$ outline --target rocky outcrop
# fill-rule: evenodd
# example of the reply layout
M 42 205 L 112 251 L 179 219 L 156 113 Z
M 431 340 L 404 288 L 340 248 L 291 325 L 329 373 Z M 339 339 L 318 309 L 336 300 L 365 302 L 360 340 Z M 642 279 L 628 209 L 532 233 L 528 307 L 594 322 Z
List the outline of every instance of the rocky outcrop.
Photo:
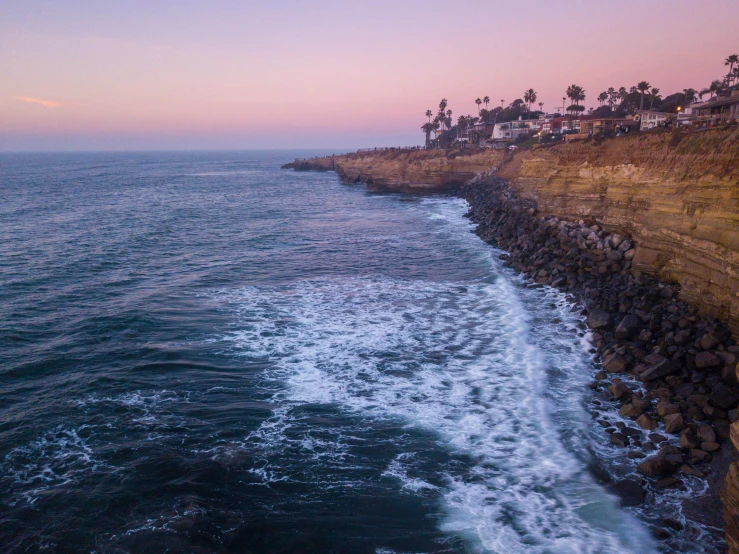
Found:
M 331 166 L 337 173 L 341 181 L 347 184 L 358 183 L 365 184 L 369 190 L 377 192 L 399 192 L 412 193 L 449 192 L 457 189 L 477 174 L 501 163 L 504 158 L 504 152 L 487 149 L 443 150 L 385 149 L 359 152 L 326 158 L 319 158 L 312 160 L 298 160 L 283 167 L 299 170 L 308 169 L 312 166 L 321 169 Z

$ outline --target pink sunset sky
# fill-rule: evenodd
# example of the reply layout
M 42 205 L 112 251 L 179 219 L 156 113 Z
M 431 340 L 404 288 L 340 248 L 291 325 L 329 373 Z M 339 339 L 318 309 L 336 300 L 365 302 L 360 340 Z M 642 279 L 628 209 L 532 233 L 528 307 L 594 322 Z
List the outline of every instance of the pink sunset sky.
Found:
M 0 6 L 0 150 L 105 150 L 267 148 L 344 148 L 421 144 L 425 110 L 434 110 L 445 96 L 455 116 L 476 113 L 475 98 L 490 95 L 493 106 L 522 97 L 524 90 L 533 86 L 547 111 L 556 109 L 569 83 L 586 88 L 586 106 L 597 106 L 596 95 L 610 86 L 631 86 L 644 79 L 667 95 L 687 87 L 699 89 L 725 74 L 724 58 L 739 51 L 739 0 L 628 0 L 496 1 L 377 0 L 371 1 L 141 1 L 121 2 L 4 0 Z

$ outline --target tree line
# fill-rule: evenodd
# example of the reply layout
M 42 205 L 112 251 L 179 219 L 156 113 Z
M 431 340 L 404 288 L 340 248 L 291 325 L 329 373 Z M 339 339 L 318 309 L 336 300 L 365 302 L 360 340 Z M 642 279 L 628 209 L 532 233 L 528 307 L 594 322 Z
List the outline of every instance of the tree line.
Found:
M 588 114 L 600 117 L 624 117 L 646 109 L 673 113 L 707 96 L 711 99 L 717 96 L 729 94 L 739 83 L 739 55 L 733 54 L 724 59 L 724 65 L 729 68 L 727 74 L 719 79 L 713 80 L 709 86 L 699 90 L 688 88 L 663 98 L 660 89 L 651 85 L 648 81 L 641 81 L 632 87 L 611 87 L 597 95 L 598 107 L 587 110 Z M 500 105 L 489 110 L 490 97 L 476 98 L 477 115 L 459 115 L 455 125 L 452 119 L 453 112 L 448 107 L 448 100 L 442 99 L 436 114 L 431 110 L 427 110 L 425 115 L 429 119 L 420 127 L 426 137 L 426 147 L 430 145 L 432 132 L 436 140 L 440 132 L 457 130 L 468 130 L 478 123 L 494 124 L 535 117 L 543 114 L 544 102 L 538 102 L 539 110 L 532 110 L 533 105 L 537 103 L 538 94 L 532 87 L 524 91 L 523 97 L 515 100 L 506 106 L 504 100 L 500 99 Z M 586 91 L 581 85 L 573 84 L 567 87 L 561 108 L 557 107 L 554 116 L 560 116 L 564 113 L 578 115 L 586 111 L 584 104 L 586 97 Z

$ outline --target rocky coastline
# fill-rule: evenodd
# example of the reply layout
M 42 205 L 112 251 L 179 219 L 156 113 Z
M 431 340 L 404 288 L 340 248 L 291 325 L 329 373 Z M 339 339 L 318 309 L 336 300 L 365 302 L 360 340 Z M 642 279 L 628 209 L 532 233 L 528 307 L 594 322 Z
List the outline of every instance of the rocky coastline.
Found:
M 735 274 L 738 235 L 732 222 L 737 220 L 737 146 L 735 130 L 721 131 L 681 138 L 658 135 L 614 140 L 604 144 L 567 145 L 508 154 L 493 151 L 474 154 L 437 151 L 358 153 L 313 160 L 297 160 L 284 168 L 325 171 L 333 168 L 342 183 L 366 185 L 369 191 L 416 193 L 432 192 L 458 195 L 466 199 L 479 237 L 501 250 L 504 265 L 523 274 L 532 286 L 551 286 L 570 294 L 590 330 L 596 362 L 589 408 L 594 424 L 633 467 L 633 476 L 617 482 L 603 481 L 630 506 L 702 482 L 708 493 L 684 501 L 684 512 L 705 525 L 725 528 L 729 553 L 739 553 L 739 389 L 739 349 L 734 338 L 739 322 L 736 317 Z M 677 521 L 666 521 L 654 531 L 665 540 L 680 527 Z
M 571 222 L 549 215 L 539 215 L 535 201 L 520 198 L 509 184 L 491 171 L 476 176 L 460 193 L 471 204 L 467 216 L 477 225 L 476 232 L 483 240 L 508 253 L 500 255 L 505 265 L 520 272 L 533 283 L 551 286 L 572 294 L 586 320 L 600 364 L 591 386 L 594 392 L 589 410 L 614 445 L 624 449 L 624 457 L 631 459 L 640 478 L 612 484 L 630 505 L 643 501 L 647 493 L 658 494 L 660 490 L 683 487 L 685 479 L 709 479 L 712 514 L 700 514 L 714 524 L 721 526 L 718 495 L 724 490 L 722 477 L 736 453 L 729 444 L 733 434 L 736 443 L 738 426 L 730 426 L 739 419 L 739 388 L 736 375 L 739 350 L 726 323 L 699 315 L 698 310 L 678 299 L 679 285 L 663 283 L 631 268 L 637 245 L 628 237 L 606 231 L 591 218 Z M 605 406 L 615 401 L 619 405 L 618 417 L 610 417 Z

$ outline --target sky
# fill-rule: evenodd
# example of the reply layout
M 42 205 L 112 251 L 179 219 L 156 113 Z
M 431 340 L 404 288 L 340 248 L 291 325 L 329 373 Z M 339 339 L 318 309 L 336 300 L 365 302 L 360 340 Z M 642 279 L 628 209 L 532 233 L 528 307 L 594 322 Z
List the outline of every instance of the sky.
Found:
M 0 151 L 137 150 L 292 148 L 352 148 L 422 144 L 426 109 L 436 110 L 441 98 L 447 98 L 454 117 L 478 112 L 474 100 L 489 95 L 493 106 L 522 97 L 525 89 L 534 88 L 546 111 L 561 106 L 566 87 L 574 83 L 586 88 L 586 107 L 597 106 L 597 94 L 609 87 L 631 86 L 644 79 L 667 95 L 689 87 L 699 89 L 725 74 L 724 58 L 739 51 L 739 0 L 531 0 L 524 2 L 489 0 L 323 0 L 96 1 L 0 0 Z

